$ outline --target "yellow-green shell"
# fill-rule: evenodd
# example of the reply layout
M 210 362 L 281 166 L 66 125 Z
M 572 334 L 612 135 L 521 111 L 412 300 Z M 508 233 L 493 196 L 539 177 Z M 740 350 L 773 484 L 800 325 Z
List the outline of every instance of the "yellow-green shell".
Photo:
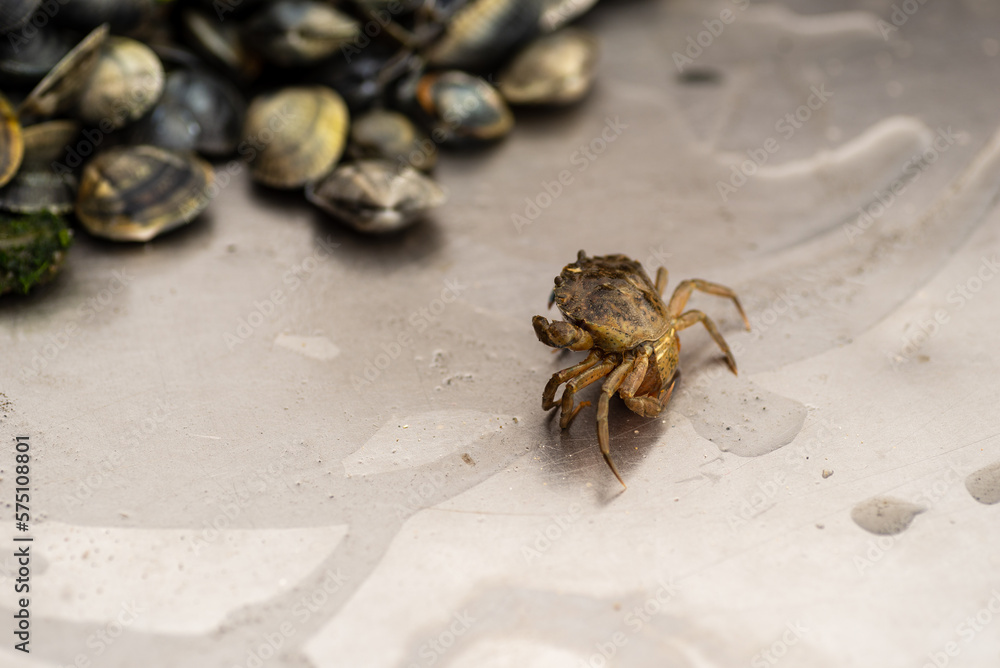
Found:
M 9 182 L 17 172 L 21 164 L 24 152 L 24 143 L 21 125 L 16 114 L 6 98 L 0 95 L 0 187 Z
M 259 182 L 275 188 L 296 188 L 320 177 L 330 171 L 340 158 L 345 146 L 349 124 L 349 113 L 345 102 L 336 92 L 324 86 L 288 88 L 255 98 L 248 110 L 244 128 L 248 150 L 253 152 L 251 165 L 252 177 Z

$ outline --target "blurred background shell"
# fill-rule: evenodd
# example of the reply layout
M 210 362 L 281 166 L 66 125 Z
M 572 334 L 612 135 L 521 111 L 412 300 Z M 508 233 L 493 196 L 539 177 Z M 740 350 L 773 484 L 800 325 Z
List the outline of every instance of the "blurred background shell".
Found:
M 64 214 L 73 211 L 77 180 L 68 164 L 67 156 L 80 132 L 80 124 L 74 121 L 58 120 L 41 123 L 24 128 L 24 158 L 16 175 L 0 192 L 0 208 L 9 211 L 24 213 L 45 212 Z
M 225 156 L 234 152 L 241 138 L 246 111 L 246 102 L 240 90 L 228 80 L 208 70 L 177 69 L 167 75 L 162 96 L 154 108 L 129 131 L 132 143 L 149 144 L 176 150 L 191 150 L 211 156 Z
M 341 165 L 328 175 L 306 187 L 306 197 L 310 202 L 362 232 L 379 233 L 391 232 L 408 226 L 426 212 L 444 203 L 446 199 L 444 191 L 431 179 L 410 167 L 383 160 L 364 160 Z
M 395 61 L 398 51 L 382 42 L 371 42 L 357 53 L 351 51 L 349 56 L 342 52 L 329 59 L 310 68 L 305 72 L 304 79 L 308 81 L 326 85 L 338 92 L 347 104 L 352 114 L 375 106 L 386 91 L 386 85 L 384 74 Z
M 91 234 L 113 240 L 144 242 L 194 219 L 210 202 L 209 188 L 213 181 L 213 170 L 209 164 L 189 153 L 175 152 L 152 146 L 116 147 L 102 153 L 87 164 L 82 173 L 75 209 L 78 219 Z
M 588 93 L 593 83 L 598 53 L 598 41 L 591 32 L 577 28 L 567 28 L 541 37 L 532 42 L 516 55 L 500 75 L 497 87 L 509 103 L 517 105 L 569 104 L 580 100 Z
M 130 35 L 142 33 L 148 28 L 155 14 L 157 4 L 155 0 L 59 0 L 59 10 L 53 14 L 54 21 L 77 30 L 90 30 L 102 24 L 107 24 L 111 32 L 118 35 Z
M 36 31 L 31 38 L 25 38 L 17 32 L 7 34 L 5 39 L 0 39 L 0 80 L 17 85 L 35 85 L 80 41 L 82 34 L 77 32 L 58 28 L 50 24 Z
M 443 68 L 481 69 L 493 65 L 515 46 L 533 36 L 538 30 L 540 8 L 539 0 L 471 0 L 455 12 L 448 24 L 443 35 L 425 50 L 424 56 L 430 65 Z
M 541 0 L 541 13 L 539 19 L 539 27 L 544 32 L 553 32 L 587 12 L 596 4 L 598 0 Z
M 289 188 L 300 187 L 328 172 L 340 157 L 345 147 L 349 123 L 349 112 L 342 98 L 335 91 L 323 86 L 285 88 L 276 92 L 259 96 L 253 100 L 247 113 L 244 136 L 256 154 L 252 158 L 252 177 L 259 182 L 277 188 Z
M 104 126 L 108 122 L 112 128 L 119 128 L 141 117 L 156 103 L 162 93 L 164 84 L 164 68 L 158 57 L 148 46 L 132 38 L 113 36 L 108 38 L 102 46 L 96 62 L 81 92 L 76 105 L 76 115 L 87 124 Z
M 18 29 L 25 25 L 40 5 L 41 0 L 4 0 L 0 5 L 0 32 L 5 33 Z
M 381 109 L 374 109 L 354 119 L 351 126 L 350 135 L 350 154 L 357 159 L 384 159 L 396 164 L 407 164 L 422 171 L 430 171 L 437 162 L 437 149 L 434 143 L 422 132 L 402 113 Z
M 0 93 L 0 187 L 11 180 L 20 167 L 24 152 L 24 141 L 20 122 L 14 110 L 6 98 Z
M 417 103 L 430 120 L 432 138 L 443 143 L 460 143 L 496 140 L 508 134 L 513 126 L 513 115 L 501 95 L 491 85 L 481 78 L 456 70 L 427 73 L 418 80 L 414 93 Z
M 246 43 L 272 64 L 286 67 L 313 63 L 328 57 L 340 49 L 342 45 L 350 42 L 359 34 L 360 26 L 354 19 L 325 3 L 308 0 L 280 0 L 253 15 L 245 25 L 244 32 Z
M 19 114 L 46 118 L 71 109 L 97 63 L 101 48 L 107 38 L 108 28 L 105 24 L 94 30 L 68 52 L 56 65 L 35 87 L 19 107 Z
M 234 18 L 227 21 L 218 20 L 213 12 L 212 15 L 193 9 L 185 9 L 180 12 L 181 30 L 188 43 L 211 62 L 234 74 L 243 81 L 252 81 L 259 73 L 261 67 L 259 58 L 245 47 L 242 36 L 242 27 Z

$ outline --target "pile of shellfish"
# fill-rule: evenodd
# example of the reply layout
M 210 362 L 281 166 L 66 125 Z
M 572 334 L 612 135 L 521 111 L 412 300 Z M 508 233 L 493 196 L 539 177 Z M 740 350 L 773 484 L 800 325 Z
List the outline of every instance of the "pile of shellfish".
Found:
M 308 201 L 361 232 L 386 233 L 406 227 L 446 200 L 446 192 L 431 176 L 442 147 L 493 143 L 508 134 L 514 126 L 513 105 L 569 105 L 582 99 L 592 86 L 598 47 L 593 34 L 567 24 L 590 8 L 594 0 L 7 0 L 0 7 L 0 202 L 0 292 L 25 292 L 55 276 L 70 244 L 74 220 L 90 234 L 115 241 L 144 242 L 196 219 L 220 191 L 223 170 L 235 174 L 248 165 L 252 180 L 274 189 L 302 189 Z

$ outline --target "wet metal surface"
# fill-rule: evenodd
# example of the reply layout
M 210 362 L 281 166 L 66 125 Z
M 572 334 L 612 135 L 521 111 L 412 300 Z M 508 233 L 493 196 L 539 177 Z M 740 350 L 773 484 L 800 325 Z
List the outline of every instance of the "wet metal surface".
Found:
M 301 196 L 252 187 L 244 167 L 197 222 L 144 246 L 113 245 L 81 235 L 58 282 L 27 299 L 0 302 L 0 432 L 33 440 L 33 651 L 27 660 L 4 645 L 0 666 L 235 666 L 597 666 L 608 653 L 624 666 L 916 666 L 955 643 L 954 666 L 994 666 L 1000 654 L 994 598 L 1000 582 L 992 469 L 1000 449 L 996 412 L 1000 366 L 996 353 L 1000 167 L 999 8 L 988 2 L 927 3 L 897 26 L 890 0 L 861 0 L 836 13 L 822 2 L 754 3 L 683 1 L 601 5 L 583 22 L 603 39 L 595 90 L 578 108 L 520 113 L 512 136 L 490 150 L 442 154 L 436 175 L 450 195 L 433 219 L 387 238 L 362 237 L 313 209 Z M 748 334 L 724 300 L 696 294 L 690 305 L 712 314 L 740 363 L 734 378 L 705 331 L 682 332 L 681 381 L 661 419 L 642 419 L 614 400 L 610 417 L 613 455 L 630 487 L 625 493 L 600 459 L 590 408 L 564 433 L 539 404 L 547 377 L 582 355 L 553 353 L 534 338 L 530 318 L 545 311 L 553 277 L 582 248 L 593 254 L 622 252 L 673 277 L 699 277 L 735 288 L 754 326 Z M 901 534 L 873 535 L 852 521 L 852 508 L 876 496 L 924 508 Z M 677 57 L 725 12 L 730 22 L 686 63 Z M 0 614 L 13 614 L 12 559 L 7 557 Z M 1 462 L 0 499 L 13 502 L 12 458 Z M 957 625 L 976 615 L 992 620 L 976 632 Z

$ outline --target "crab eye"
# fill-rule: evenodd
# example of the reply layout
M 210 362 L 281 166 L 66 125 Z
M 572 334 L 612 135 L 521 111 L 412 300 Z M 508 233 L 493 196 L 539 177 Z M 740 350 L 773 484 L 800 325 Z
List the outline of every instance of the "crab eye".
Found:
M 562 276 L 556 276 L 554 279 L 554 283 L 556 286 L 560 286 L 563 284 L 563 280 Z

